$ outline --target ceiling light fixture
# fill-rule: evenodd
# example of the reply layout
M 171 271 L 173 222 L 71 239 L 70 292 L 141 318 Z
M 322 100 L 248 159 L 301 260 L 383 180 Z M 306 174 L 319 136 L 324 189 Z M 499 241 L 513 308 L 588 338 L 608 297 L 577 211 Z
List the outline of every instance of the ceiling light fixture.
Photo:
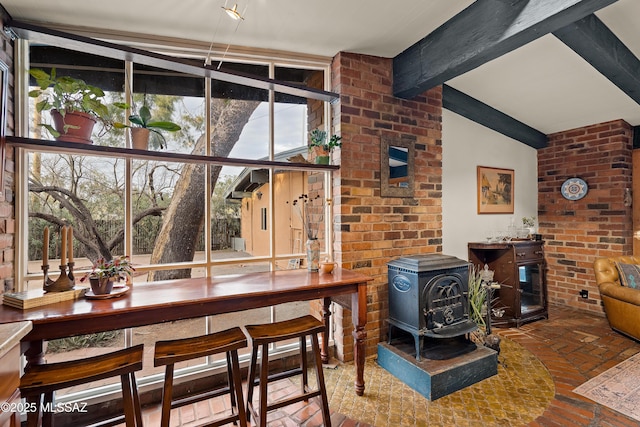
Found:
M 233 8 L 230 8 L 223 6 L 222 7 L 226 12 L 228 16 L 235 20 L 244 20 L 244 17 L 237 10 L 237 4 L 234 4 Z
M 218 64 L 217 69 L 220 69 L 221 66 L 231 45 L 231 39 L 236 33 L 241 22 L 245 20 L 244 16 L 248 8 L 249 0 L 246 3 L 244 9 L 241 14 L 237 9 L 238 5 L 236 2 L 232 8 L 228 8 L 228 1 L 230 0 L 225 0 L 224 5 L 220 7 L 225 11 L 227 15 L 237 22 L 235 25 L 235 29 L 231 35 L 229 41 L 221 59 Z M 206 66 L 211 65 L 211 54 L 216 37 L 217 31 L 220 26 L 222 19 L 223 19 L 221 14 L 216 29 L 216 31 L 210 45 L 209 50 L 205 59 L 204 64 Z

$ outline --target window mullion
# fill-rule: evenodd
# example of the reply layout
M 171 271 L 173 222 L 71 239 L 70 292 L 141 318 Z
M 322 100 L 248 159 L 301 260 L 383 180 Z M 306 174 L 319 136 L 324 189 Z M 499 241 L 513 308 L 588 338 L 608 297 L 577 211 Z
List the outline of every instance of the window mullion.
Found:
M 274 186 L 275 180 L 275 172 L 273 167 L 269 167 L 269 216 L 269 227 L 270 255 L 271 259 L 270 266 L 271 270 L 275 270 L 276 249 L 275 228 L 275 212 L 274 214 L 275 198 Z M 268 100 L 269 104 L 269 160 L 273 162 L 275 154 L 275 98 L 275 93 L 273 90 L 269 90 L 269 96 Z M 274 79 L 275 73 L 275 67 L 273 61 L 269 65 L 269 77 Z
M 27 290 L 28 258 L 28 198 L 21 195 L 28 195 L 28 178 L 29 172 L 28 151 L 21 148 L 16 148 L 14 153 L 15 165 L 14 177 L 16 196 L 15 225 L 16 236 L 20 237 L 15 239 L 16 253 L 14 269 L 14 290 L 19 292 Z M 29 68 L 29 44 L 27 40 L 19 39 L 15 41 L 14 93 L 15 107 L 14 115 L 15 119 L 15 131 L 17 136 L 29 136 L 29 104 L 28 100 L 29 84 L 28 72 Z
M 212 235 L 211 218 L 211 200 L 213 192 L 213 188 L 211 180 L 211 174 L 213 166 L 209 163 L 205 167 L 204 188 L 206 189 L 205 194 L 205 211 L 204 234 L 204 250 L 207 267 L 204 275 L 208 277 L 212 275 L 212 266 L 211 239 Z M 212 100 L 211 91 L 212 84 L 211 79 L 205 79 L 204 85 L 205 93 L 205 118 L 205 142 L 205 155 L 210 156 L 211 152 L 212 119 L 211 114 L 211 104 Z
M 213 192 L 212 183 L 210 179 L 213 165 L 207 164 L 205 167 L 205 189 L 207 189 L 205 196 L 205 218 L 204 231 L 206 268 L 205 277 L 209 277 L 213 275 L 211 244 L 210 245 L 211 235 L 211 196 Z M 211 139 L 212 131 L 212 113 L 211 109 L 212 97 L 212 83 L 211 79 L 205 79 L 204 86 L 205 109 L 204 113 L 206 118 L 205 123 L 205 137 L 207 142 L 205 145 L 204 154 L 210 157 L 212 143 Z M 207 316 L 205 324 L 206 333 L 212 333 L 215 329 L 215 316 Z M 214 356 L 210 355 L 207 358 L 207 365 L 214 363 Z
M 124 209 L 124 254 L 133 255 L 133 196 L 132 191 L 133 173 L 132 158 L 125 158 L 125 183 L 124 200 L 125 204 Z M 129 105 L 133 105 L 133 95 L 132 91 L 133 83 L 133 63 L 130 61 L 125 61 L 125 73 L 124 98 Z M 131 147 L 130 132 L 124 133 L 126 139 L 125 143 L 127 147 Z M 128 109 L 125 114 L 127 117 L 129 113 Z
M 275 212 L 274 214 L 275 198 L 274 186 L 275 180 L 275 171 L 273 167 L 269 167 L 269 210 L 268 215 L 270 227 L 268 231 L 269 235 L 270 267 L 272 271 L 276 269 L 276 255 L 275 224 Z M 269 160 L 273 161 L 275 153 L 274 143 L 275 135 L 275 122 L 274 118 L 275 104 L 275 94 L 273 90 L 269 90 L 269 95 L 268 99 L 269 105 Z M 275 67 L 273 61 L 269 65 L 269 77 L 273 78 L 275 74 Z M 276 310 L 273 305 L 270 309 L 271 320 L 273 323 L 276 319 Z M 271 351 L 275 347 L 275 343 L 271 343 Z
M 126 158 L 124 167 L 125 173 L 124 204 L 124 254 L 127 254 L 133 258 L 133 196 L 132 192 L 133 172 L 133 158 Z M 124 61 L 125 73 L 124 96 L 125 102 L 130 105 L 133 105 L 133 95 L 132 91 L 134 74 L 133 73 L 133 63 L 130 61 Z M 124 343 L 125 347 L 131 347 L 133 344 L 133 328 L 128 328 L 124 330 Z M 124 132 L 125 138 L 125 146 L 131 148 L 130 132 Z M 126 118 L 130 113 L 128 107 L 125 114 Z

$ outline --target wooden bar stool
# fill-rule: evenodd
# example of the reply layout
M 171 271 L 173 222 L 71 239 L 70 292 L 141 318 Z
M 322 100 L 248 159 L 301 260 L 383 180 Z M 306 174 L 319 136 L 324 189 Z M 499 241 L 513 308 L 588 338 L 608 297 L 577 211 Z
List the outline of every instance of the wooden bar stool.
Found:
M 246 427 L 247 421 L 242 389 L 242 380 L 238 357 L 238 349 L 246 347 L 248 341 L 240 328 L 236 327 L 224 331 L 196 337 L 155 342 L 154 366 L 166 366 L 162 402 L 161 427 L 169 427 L 171 409 L 229 393 L 232 407 L 232 415 L 220 419 L 205 425 L 210 426 L 218 426 L 233 422 L 239 421 L 242 427 Z M 208 391 L 184 398 L 173 400 L 173 379 L 175 363 L 221 353 L 226 353 L 228 381 L 228 386 L 223 388 Z
M 259 426 L 267 426 L 267 412 L 276 409 L 301 401 L 307 401 L 312 397 L 320 396 L 324 426 L 331 427 L 330 415 L 323 373 L 319 343 L 317 334 L 324 331 L 324 324 L 312 316 L 308 315 L 302 317 L 275 323 L 243 326 L 243 329 L 252 348 L 252 354 L 250 368 L 247 383 L 248 383 L 247 416 L 252 415 Z M 299 337 L 300 347 L 300 367 L 289 371 L 269 376 L 268 359 L 268 348 L 270 343 L 286 340 Z M 290 377 L 295 375 L 302 375 L 301 394 L 274 402 L 267 405 L 267 386 L 268 382 Z M 318 387 L 316 391 L 310 391 L 308 385 L 306 339 L 307 335 L 311 337 Z M 255 409 L 252 401 L 255 382 L 258 349 L 261 348 L 259 383 L 259 411 Z
M 20 391 L 30 407 L 37 407 L 38 411 L 27 411 L 27 427 L 34 427 L 38 425 L 40 414 L 42 396 L 44 396 L 44 408 L 51 408 L 54 392 L 61 389 L 113 377 L 120 376 L 121 380 L 124 409 L 124 417 L 127 427 L 142 426 L 142 417 L 136 381 L 134 372 L 142 369 L 143 352 L 143 344 L 98 356 L 77 360 L 47 364 L 29 366 L 20 381 Z M 53 426 L 53 413 L 51 409 L 43 414 L 42 426 Z

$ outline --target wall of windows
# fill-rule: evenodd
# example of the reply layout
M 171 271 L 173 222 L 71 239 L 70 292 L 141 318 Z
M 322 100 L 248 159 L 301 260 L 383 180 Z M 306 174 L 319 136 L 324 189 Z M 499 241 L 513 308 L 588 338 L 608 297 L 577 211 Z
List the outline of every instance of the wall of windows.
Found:
M 268 165 L 258 168 L 243 160 L 285 161 L 296 153 L 305 157 L 308 130 L 327 126 L 328 107 L 324 102 L 199 77 L 50 46 L 33 45 L 17 54 L 28 56 L 29 67 L 80 78 L 103 89 L 112 120 L 129 125 L 125 118 L 148 106 L 154 119 L 178 123 L 182 130 L 153 137 L 148 148 L 160 154 L 158 160 L 93 156 L 72 152 L 59 153 L 19 150 L 18 168 L 23 190 L 18 192 L 16 216 L 21 219 L 19 255 L 23 258 L 16 276 L 24 290 L 42 287 L 43 231 L 47 226 L 51 234 L 48 262 L 53 272 L 61 257 L 59 231 L 64 224 L 73 226 L 76 277 L 81 277 L 97 258 L 129 255 L 136 268 L 135 282 L 290 268 L 305 268 L 300 220 L 289 202 L 300 194 L 306 194 L 309 175 L 324 188 L 330 180 L 330 171 L 283 170 Z M 70 359 L 143 342 L 149 353 L 155 340 L 202 334 L 250 321 L 258 323 L 285 319 L 310 312 L 308 302 L 256 310 L 239 315 L 229 314 L 138 328 L 49 344 L 48 360 Z M 324 89 L 327 81 L 328 64 L 291 65 L 281 61 L 223 63 L 222 68 Z M 95 127 L 92 144 L 127 148 L 132 145 L 129 128 Z M 18 135 L 52 140 L 42 123 L 50 124 L 49 112 L 36 112 L 34 99 L 29 103 L 28 128 L 17 130 Z M 173 153 L 207 155 L 230 159 L 214 165 L 175 161 L 165 154 Z M 322 210 L 316 218 L 323 242 L 331 242 L 329 225 Z M 198 364 L 216 367 L 217 360 L 201 360 Z M 128 103 L 129 109 L 117 108 L 116 103 Z M 146 375 L 160 374 L 149 367 Z M 33 89 L 36 83 L 32 78 L 28 86 Z

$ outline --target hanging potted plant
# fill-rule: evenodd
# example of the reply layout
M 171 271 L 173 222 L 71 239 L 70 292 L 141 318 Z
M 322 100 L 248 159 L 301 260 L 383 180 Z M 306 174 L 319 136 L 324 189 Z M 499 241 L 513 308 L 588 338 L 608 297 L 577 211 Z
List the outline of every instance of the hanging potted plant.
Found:
M 89 278 L 92 292 L 96 295 L 102 295 L 111 293 L 114 283 L 121 280 L 131 278 L 135 270 L 129 261 L 129 257 L 124 255 L 110 260 L 103 258 L 99 258 L 94 264 L 91 272 L 88 273 L 80 280 L 83 281 Z
M 144 105 L 139 109 L 137 114 L 133 114 L 129 116 L 129 121 L 132 125 L 116 122 L 113 126 L 120 129 L 125 128 L 131 128 L 132 147 L 135 149 L 148 149 L 149 138 L 152 132 L 157 136 L 160 143 L 160 148 L 166 147 L 166 140 L 161 131 L 175 132 L 181 130 L 181 127 L 173 122 L 152 120 L 151 113 L 148 106 Z
M 94 125 L 99 121 L 104 125 L 109 123 L 109 112 L 102 99 L 106 94 L 100 88 L 87 84 L 85 81 L 68 76 L 57 76 L 55 68 L 51 68 L 51 75 L 42 69 L 32 69 L 28 72 L 36 81 L 39 88 L 29 91 L 29 97 L 42 99 L 35 104 L 37 112 L 50 111 L 53 124 L 41 123 L 56 140 L 68 142 L 92 143 L 91 136 Z
M 315 151 L 315 164 L 329 164 L 332 151 L 337 147 L 341 147 L 341 137 L 336 135 L 332 135 L 327 142 L 327 132 L 319 129 L 315 129 L 310 134 L 310 138 L 311 142 L 308 149 Z

